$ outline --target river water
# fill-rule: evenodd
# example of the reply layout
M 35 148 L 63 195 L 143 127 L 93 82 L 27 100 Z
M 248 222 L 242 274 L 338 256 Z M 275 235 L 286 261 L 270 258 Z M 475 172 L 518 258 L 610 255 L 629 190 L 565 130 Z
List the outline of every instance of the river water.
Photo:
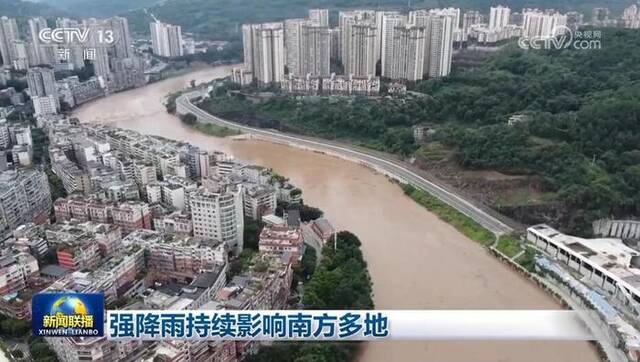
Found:
M 373 282 L 375 304 L 378 309 L 557 309 L 560 305 L 549 296 L 504 265 L 479 246 L 405 196 L 399 187 L 365 167 L 329 156 L 261 141 L 222 139 L 201 134 L 186 127 L 175 117 L 166 113 L 162 102 L 166 95 L 187 86 L 191 80 L 208 81 L 228 74 L 229 66 L 205 69 L 98 100 L 80 107 L 74 114 L 84 122 L 107 122 L 120 127 L 190 142 L 206 149 L 217 149 L 254 164 L 270 167 L 302 188 L 305 202 L 320 207 L 337 228 L 350 230 L 360 237 Z M 584 362 L 599 361 L 595 349 L 585 342 L 382 342 L 366 344 L 360 357 L 360 361 L 434 361 L 438 362 L 513 361 L 559 361 Z

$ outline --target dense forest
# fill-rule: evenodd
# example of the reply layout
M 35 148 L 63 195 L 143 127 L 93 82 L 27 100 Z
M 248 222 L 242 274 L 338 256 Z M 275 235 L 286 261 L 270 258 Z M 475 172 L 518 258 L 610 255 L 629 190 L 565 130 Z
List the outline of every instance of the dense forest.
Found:
M 640 215 L 640 50 L 640 33 L 632 30 L 602 29 L 602 49 L 586 50 L 523 51 L 515 46 L 509 46 L 494 55 L 480 67 L 456 67 L 452 75 L 444 79 L 419 82 L 414 89 L 425 95 L 400 99 L 317 98 L 297 99 L 281 96 L 254 105 L 241 97 L 230 97 L 219 91 L 211 101 L 202 106 L 209 111 L 246 123 L 266 127 L 348 141 L 410 157 L 420 146 L 413 140 L 411 126 L 418 124 L 429 124 L 436 132 L 429 139 L 453 150 L 457 164 L 467 169 L 494 170 L 509 174 L 538 176 L 542 181 L 541 188 L 554 195 L 554 202 L 561 203 L 546 220 L 566 231 L 589 235 L 591 221 L 603 217 L 631 217 Z M 523 113 L 529 120 L 512 126 L 507 123 L 510 116 Z

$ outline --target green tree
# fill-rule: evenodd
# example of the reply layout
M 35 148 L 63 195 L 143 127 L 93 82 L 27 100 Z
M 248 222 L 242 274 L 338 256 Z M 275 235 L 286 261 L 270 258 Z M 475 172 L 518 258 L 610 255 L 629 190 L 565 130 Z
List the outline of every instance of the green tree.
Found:
M 187 113 L 182 117 L 182 121 L 186 124 L 190 126 L 192 126 L 196 124 L 197 122 L 197 117 L 192 113 Z
M 260 220 L 255 220 L 249 217 L 245 217 L 244 222 L 243 245 L 244 249 L 249 249 L 257 251 L 259 246 L 259 237 L 262 230 L 265 224 Z

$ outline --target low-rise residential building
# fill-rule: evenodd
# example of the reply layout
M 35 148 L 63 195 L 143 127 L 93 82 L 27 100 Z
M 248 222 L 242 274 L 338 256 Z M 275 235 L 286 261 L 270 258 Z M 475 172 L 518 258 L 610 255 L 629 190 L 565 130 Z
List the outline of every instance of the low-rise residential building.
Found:
M 194 182 L 184 178 L 175 176 L 168 176 L 164 178 L 166 180 L 149 183 L 146 187 L 147 200 L 151 203 L 160 203 L 165 207 L 179 210 L 183 210 L 188 204 L 188 199 L 189 193 L 195 191 L 198 185 Z
M 33 151 L 31 145 L 16 145 L 11 148 L 11 157 L 14 168 L 20 166 L 26 167 L 32 165 Z
M 76 272 L 72 274 L 73 284 L 84 292 L 104 293 L 105 297 L 105 303 L 109 304 L 114 302 L 119 298 L 125 295 L 132 288 L 137 289 L 141 283 L 142 273 L 145 266 L 144 249 L 135 245 L 124 247 L 115 254 L 105 260 L 96 270 L 89 272 Z
M 36 96 L 32 97 L 32 100 L 34 108 L 34 114 L 36 117 L 41 116 L 54 115 L 58 113 L 59 108 L 59 103 L 55 95 L 49 95 L 47 96 Z
M 56 248 L 56 254 L 58 262 L 60 266 L 70 270 L 79 270 L 87 268 L 93 268 L 99 265 L 100 259 L 100 252 L 99 245 L 94 240 L 88 239 L 79 239 L 71 241 L 70 240 L 62 242 L 52 243 Z
M 18 226 L 13 232 L 13 237 L 9 239 L 5 240 L 5 245 L 28 253 L 38 258 L 43 258 L 47 253 L 49 246 L 45 236 L 44 231 L 41 225 L 37 225 L 33 223 L 29 223 Z
M 152 218 L 148 203 L 137 201 L 126 201 L 128 202 L 121 203 L 111 209 L 113 223 L 121 227 L 124 234 L 127 234 L 136 229 L 152 229 Z
M 297 204 L 301 203 L 302 199 L 302 191 L 298 188 L 291 184 L 287 182 L 278 186 L 277 200 L 280 201 L 291 204 Z
M 61 180 L 66 192 L 70 194 L 77 192 L 87 194 L 91 191 L 91 182 L 89 174 L 83 170 L 77 165 L 69 159 L 62 149 L 55 147 L 50 147 L 49 152 L 52 166 L 52 170 Z
M 259 254 L 255 256 L 252 262 L 252 265 L 248 271 L 236 276 L 223 288 L 218 292 L 217 299 L 222 308 L 245 310 L 256 310 L 283 309 L 286 305 L 287 300 L 289 296 L 292 279 L 293 274 L 291 264 L 275 256 Z
M 226 265 L 228 249 L 224 243 L 214 240 L 196 237 L 189 237 L 178 239 L 166 234 L 157 231 L 145 230 L 137 230 L 126 236 L 123 240 L 124 245 L 138 245 L 145 248 L 148 268 L 152 269 L 156 278 L 161 280 L 185 282 L 195 279 L 198 274 L 208 270 L 212 270 L 218 265 Z
M 281 257 L 293 263 L 298 263 L 302 258 L 304 247 L 304 242 L 302 234 L 299 228 L 294 229 L 286 226 L 265 226 L 260 233 L 259 242 L 259 252 L 274 255 Z
M 122 341 L 114 342 L 109 340 L 105 337 L 61 337 L 47 338 L 47 341 L 51 346 L 60 360 L 70 362 L 87 362 L 116 361 L 125 359 L 126 356 L 131 356 L 140 349 L 144 348 L 142 341 Z
M 6 249 L 0 256 L 0 297 L 12 293 L 18 292 L 26 288 L 30 279 L 39 275 L 39 268 L 37 260 L 30 254 L 23 252 L 18 252 Z
M 243 87 L 250 86 L 253 82 L 253 73 L 249 70 L 239 67 L 237 67 L 232 69 L 231 77 L 231 81 Z
M 183 236 L 189 236 L 193 234 L 193 224 L 190 216 L 179 211 L 168 214 L 154 216 L 153 222 L 154 230 L 162 232 L 170 235 Z
M 11 231 L 21 225 L 31 222 L 39 224 L 47 222 L 50 209 L 51 209 L 51 197 L 48 180 L 45 173 L 36 169 L 20 169 L 18 170 L 7 170 L 0 173 L 0 231 L 6 235 L 10 235 Z
M 112 221 L 111 215 L 111 211 L 114 206 L 114 203 L 107 203 L 95 198 L 88 198 L 82 195 L 75 194 L 67 197 L 58 199 L 53 203 L 54 213 L 57 220 L 60 221 L 75 219 L 82 221 L 89 221 L 89 220 L 102 223 L 108 223 Z
M 244 196 L 244 215 L 254 220 L 260 220 L 262 216 L 274 213 L 277 206 L 277 191 L 272 185 L 255 185 L 246 188 Z
M 323 93 L 333 95 L 377 95 L 380 91 L 380 81 L 379 77 L 355 77 L 352 75 L 346 76 L 342 76 L 332 73 L 330 77 L 326 78 L 322 78 L 322 89 Z
M 150 163 L 140 161 L 134 163 L 134 179 L 141 189 L 143 189 L 149 184 L 153 182 L 157 181 L 157 171 L 154 165 Z

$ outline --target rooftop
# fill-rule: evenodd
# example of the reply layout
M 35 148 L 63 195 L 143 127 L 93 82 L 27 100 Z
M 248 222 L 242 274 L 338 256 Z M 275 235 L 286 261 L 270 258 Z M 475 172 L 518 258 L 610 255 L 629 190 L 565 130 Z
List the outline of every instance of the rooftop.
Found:
M 637 288 L 640 287 L 640 269 L 636 267 L 640 261 L 640 253 L 624 244 L 621 239 L 611 238 L 602 238 L 586 239 L 564 234 L 553 228 L 547 225 L 537 225 L 530 228 L 542 235 L 553 240 L 557 243 L 561 244 L 570 249 L 574 252 L 586 258 Z

